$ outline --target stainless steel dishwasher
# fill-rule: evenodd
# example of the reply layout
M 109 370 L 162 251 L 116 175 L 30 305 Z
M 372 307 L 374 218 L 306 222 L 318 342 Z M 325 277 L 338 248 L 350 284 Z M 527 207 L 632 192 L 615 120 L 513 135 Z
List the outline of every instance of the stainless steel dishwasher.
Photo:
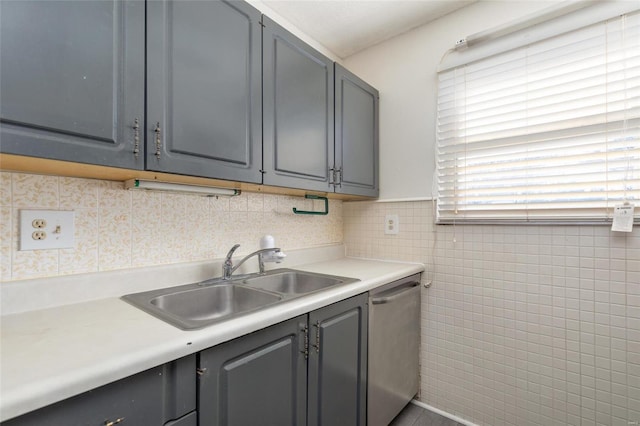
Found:
M 420 305 L 420 274 L 416 274 L 385 285 L 371 292 L 369 296 L 369 326 L 368 339 L 369 343 L 368 362 L 368 426 L 387 426 L 391 421 L 418 392 L 419 380 Z

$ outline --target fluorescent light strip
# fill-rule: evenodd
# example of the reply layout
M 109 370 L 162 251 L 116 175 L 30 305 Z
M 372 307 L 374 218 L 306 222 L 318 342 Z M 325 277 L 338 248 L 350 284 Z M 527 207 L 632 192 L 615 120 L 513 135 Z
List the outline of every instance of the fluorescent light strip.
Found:
M 199 185 L 194 185 L 142 180 L 132 179 L 124 182 L 124 189 L 136 189 L 158 191 L 181 193 L 187 193 L 204 196 L 232 196 L 239 195 L 242 191 L 234 189 L 201 186 Z

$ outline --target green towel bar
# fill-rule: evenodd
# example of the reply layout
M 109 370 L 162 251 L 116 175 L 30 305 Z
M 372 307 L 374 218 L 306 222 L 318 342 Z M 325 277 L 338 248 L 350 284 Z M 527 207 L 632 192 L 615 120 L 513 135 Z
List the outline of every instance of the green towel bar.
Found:
M 309 199 L 313 199 L 324 200 L 324 211 L 307 211 L 299 210 L 294 207 L 293 209 L 293 213 L 295 214 L 316 215 L 327 215 L 329 212 L 328 200 L 327 197 L 318 196 L 314 195 L 307 194 L 306 193 L 305 198 Z

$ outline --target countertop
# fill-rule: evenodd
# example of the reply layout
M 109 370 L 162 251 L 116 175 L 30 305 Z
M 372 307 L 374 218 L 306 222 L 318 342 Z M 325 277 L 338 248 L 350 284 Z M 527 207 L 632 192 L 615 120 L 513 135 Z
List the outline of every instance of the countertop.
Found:
M 6 420 L 187 355 L 367 291 L 389 282 L 425 270 L 422 264 L 403 263 L 349 258 L 328 261 L 294 266 L 299 270 L 356 278 L 362 280 L 352 284 L 342 285 L 288 301 L 263 310 L 198 330 L 184 331 L 150 315 L 115 297 L 1 316 L 1 346 L 0 421 Z

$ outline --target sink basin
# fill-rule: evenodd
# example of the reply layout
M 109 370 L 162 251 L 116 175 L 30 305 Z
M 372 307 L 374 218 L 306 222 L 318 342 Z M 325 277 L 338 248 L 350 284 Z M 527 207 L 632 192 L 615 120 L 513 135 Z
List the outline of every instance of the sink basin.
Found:
M 122 298 L 137 307 L 183 329 L 196 329 L 271 305 L 281 300 L 284 296 L 230 283 L 204 286 L 195 284 L 122 296 Z
M 197 329 L 271 306 L 275 304 L 341 284 L 354 283 L 356 279 L 285 269 L 277 269 L 261 275 L 255 274 L 247 276 L 234 276 L 230 282 L 218 278 L 196 283 L 126 295 L 121 299 L 173 325 L 185 330 Z
M 296 295 L 309 293 L 328 288 L 339 284 L 355 282 L 355 279 L 325 275 L 284 269 L 272 271 L 264 275 L 248 278 L 242 281 L 242 284 L 254 288 L 281 293 L 287 295 Z

